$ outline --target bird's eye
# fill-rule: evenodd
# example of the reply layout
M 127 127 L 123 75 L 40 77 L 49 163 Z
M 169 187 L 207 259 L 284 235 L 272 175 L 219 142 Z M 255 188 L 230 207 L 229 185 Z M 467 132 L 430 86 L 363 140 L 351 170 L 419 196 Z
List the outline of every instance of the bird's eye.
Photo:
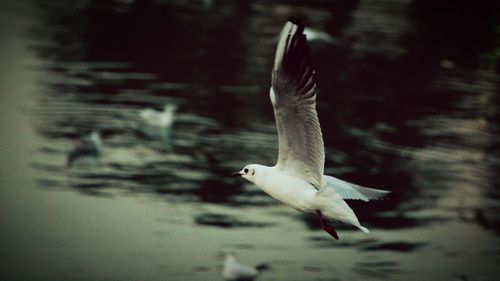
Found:
M 244 170 L 245 175 L 247 172 L 248 174 L 248 169 L 246 167 Z

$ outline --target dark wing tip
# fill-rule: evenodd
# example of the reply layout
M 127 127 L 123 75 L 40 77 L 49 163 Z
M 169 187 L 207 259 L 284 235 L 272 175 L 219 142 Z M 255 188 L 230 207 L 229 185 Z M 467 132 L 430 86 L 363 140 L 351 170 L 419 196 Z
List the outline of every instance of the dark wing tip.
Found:
M 303 33 L 304 25 L 301 20 L 294 17 L 292 17 L 287 20 L 298 28 L 294 31 L 287 34 L 285 33 L 287 37 L 285 45 L 281 47 L 283 51 L 282 59 L 278 61 L 280 66 L 276 68 L 280 70 L 281 75 L 295 84 L 300 93 L 304 93 L 308 92 L 315 86 L 314 71 L 311 56 L 311 52 L 306 37 Z
M 291 24 L 297 25 L 298 29 L 297 33 L 300 34 L 302 34 L 304 30 L 305 26 L 304 22 L 300 19 L 293 16 L 292 16 L 286 21 L 293 23 Z
M 299 26 L 304 26 L 303 21 L 300 19 L 293 16 L 292 16 L 287 20 L 290 22 Z

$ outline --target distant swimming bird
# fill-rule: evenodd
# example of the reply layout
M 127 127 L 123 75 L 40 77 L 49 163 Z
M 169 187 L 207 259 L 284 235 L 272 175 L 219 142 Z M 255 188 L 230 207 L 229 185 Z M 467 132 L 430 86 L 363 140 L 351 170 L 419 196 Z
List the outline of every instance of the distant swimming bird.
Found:
M 171 132 L 171 128 L 174 122 L 175 117 L 175 113 L 177 106 L 173 104 L 166 104 L 163 111 L 158 111 L 150 108 L 142 110 L 139 114 L 140 118 L 140 128 L 141 132 L 150 137 L 160 137 L 166 142 L 170 142 Z
M 222 272 L 222 274 L 225 280 L 254 280 L 262 271 L 267 269 L 269 267 L 265 264 L 259 265 L 254 267 L 242 264 L 237 261 L 235 257 L 235 254 L 231 252 L 227 252 L 226 255 Z
M 67 161 L 67 167 L 70 167 L 73 163 L 79 159 L 87 157 L 97 158 L 100 156 L 102 149 L 102 143 L 101 138 L 99 132 L 94 131 L 87 137 L 79 141 L 78 145 L 68 154 Z
M 307 36 L 306 37 L 309 42 L 314 41 L 321 41 L 334 45 L 338 46 L 342 45 L 342 42 L 325 32 L 316 29 L 310 28 L 304 28 L 303 34 Z
M 319 216 L 321 227 L 337 240 L 338 236 L 332 227 L 327 224 L 327 219 L 337 220 L 351 224 L 368 233 L 368 229 L 360 224 L 355 214 L 343 199 L 350 199 L 367 201 L 385 196 L 389 191 L 363 187 L 324 174 L 325 155 L 322 134 L 316 110 L 316 91 L 315 74 L 310 55 L 310 50 L 303 32 L 305 27 L 292 17 L 285 25 L 281 33 L 276 52 L 272 74 L 272 85 L 270 91 L 270 97 L 274 110 L 277 126 L 279 145 L 278 160 L 276 165 L 272 167 L 256 164 L 247 165 L 241 171 L 231 174 L 235 176 L 240 176 L 253 183 L 274 198 L 302 212 L 315 213 Z

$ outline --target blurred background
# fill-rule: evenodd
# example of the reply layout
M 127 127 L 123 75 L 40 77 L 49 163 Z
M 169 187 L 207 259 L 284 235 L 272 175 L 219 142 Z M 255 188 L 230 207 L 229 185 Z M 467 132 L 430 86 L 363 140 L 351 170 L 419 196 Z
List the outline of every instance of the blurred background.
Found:
M 275 1 L 254 0 L 228 1 L 105 0 L 47 1 L 3 1 L 0 5 L 0 152 L 0 275 L 6 280 L 222 280 L 220 251 L 231 250 L 246 264 L 268 263 L 270 267 L 258 280 L 498 280 L 500 259 L 500 102 L 498 77 L 500 50 L 500 1 L 351 0 Z M 335 224 L 341 240 L 335 241 L 319 227 L 318 220 L 283 206 L 245 180 L 224 177 L 248 163 L 274 164 L 277 156 L 277 138 L 272 108 L 268 97 L 271 64 L 278 35 L 288 16 L 300 17 L 313 32 L 309 37 L 318 80 L 318 111 L 326 146 L 326 173 L 359 184 L 394 191 L 388 199 L 371 202 L 348 202 L 371 233 L 366 234 L 345 224 Z M 141 127 L 141 112 L 146 108 L 162 110 L 166 103 L 178 106 L 169 137 L 146 135 Z M 94 131 L 100 132 L 102 145 L 91 161 L 79 161 L 66 165 L 79 140 Z

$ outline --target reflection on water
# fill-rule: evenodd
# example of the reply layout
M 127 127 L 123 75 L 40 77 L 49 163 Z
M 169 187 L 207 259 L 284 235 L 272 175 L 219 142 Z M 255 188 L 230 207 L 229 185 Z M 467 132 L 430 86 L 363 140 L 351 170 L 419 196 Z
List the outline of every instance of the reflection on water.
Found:
M 458 7 L 447 21 L 438 20 L 423 1 L 318 1 L 289 4 L 264 1 L 87 1 L 55 1 L 14 4 L 13 12 L 28 21 L 28 33 L 21 35 L 36 59 L 27 62 L 24 70 L 34 74 L 32 101 L 26 104 L 31 125 L 39 141 L 29 161 L 38 187 L 55 198 L 72 190 L 101 207 L 112 222 L 135 210 L 133 217 L 146 218 L 144 228 L 150 230 L 160 248 L 142 242 L 124 247 L 141 253 L 124 253 L 103 272 L 63 275 L 75 269 L 65 267 L 64 257 L 76 255 L 69 246 L 44 272 L 60 267 L 58 274 L 43 274 L 45 280 L 90 279 L 131 279 L 140 272 L 143 280 L 221 280 L 216 253 L 224 248 L 244 252 L 249 259 L 269 261 L 271 268 L 261 280 L 364 280 L 368 279 L 393 280 L 451 280 L 459 275 L 474 280 L 493 280 L 498 273 L 500 220 L 499 188 L 500 146 L 498 135 L 498 78 L 493 71 L 472 62 L 491 50 L 488 32 L 496 22 L 484 20 L 464 33 L 447 35 L 462 21 L 459 15 L 471 9 L 474 18 L 491 8 L 485 4 Z M 247 163 L 273 163 L 277 154 L 277 140 L 272 110 L 267 95 L 276 37 L 285 19 L 292 14 L 302 17 L 308 25 L 341 40 L 342 44 L 312 43 L 318 76 L 318 109 L 326 144 L 326 173 L 364 185 L 395 191 L 388 199 L 371 202 L 348 202 L 372 233 L 367 235 L 339 223 L 341 241 L 334 241 L 320 231 L 316 218 L 301 215 L 279 204 L 252 185 L 224 176 Z M 162 109 L 165 104 L 178 105 L 167 150 L 162 139 L 140 133 L 140 111 L 146 108 Z M 74 146 L 74 140 L 96 130 L 102 133 L 102 153 L 97 162 L 65 168 L 67 154 Z M 149 200 L 145 208 L 116 207 L 117 201 L 138 202 L 145 196 Z M 114 254 L 126 240 L 105 247 Z M 93 260 L 92 252 L 78 250 L 83 260 Z M 164 208 L 160 215 L 143 211 L 157 206 Z M 197 252 L 195 259 L 188 258 L 185 250 Z M 154 260 L 153 271 L 142 265 Z M 166 253 L 177 253 L 180 264 Z M 63 244 L 73 240 L 58 236 Z M 441 14 L 446 12 L 444 5 L 438 7 Z M 465 41 L 478 44 L 454 44 Z

